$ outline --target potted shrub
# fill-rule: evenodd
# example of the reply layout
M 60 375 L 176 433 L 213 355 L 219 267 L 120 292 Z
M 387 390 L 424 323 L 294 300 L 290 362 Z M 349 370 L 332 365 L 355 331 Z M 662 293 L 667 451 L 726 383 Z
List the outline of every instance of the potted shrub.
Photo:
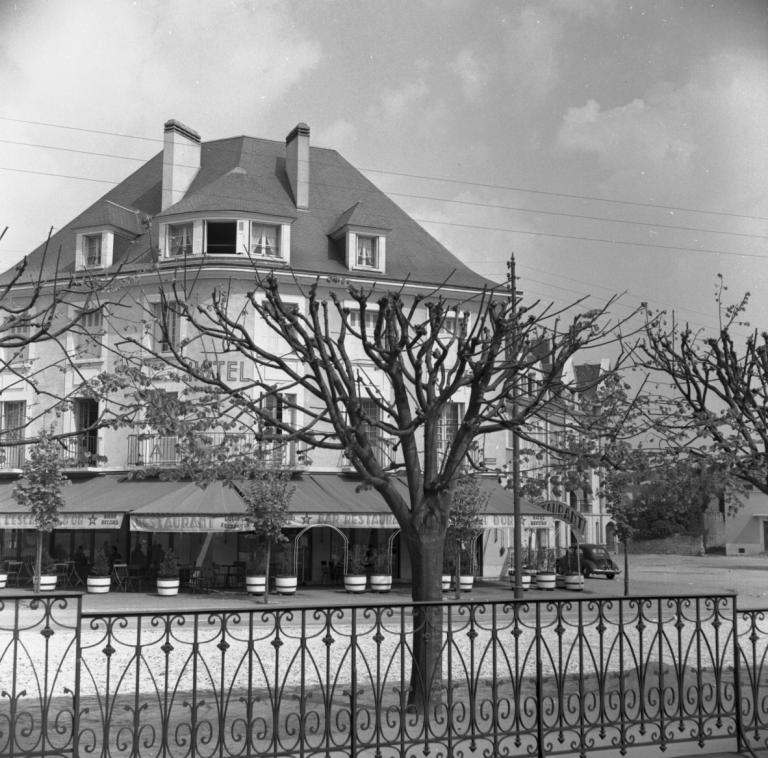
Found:
M 41 560 L 40 564 L 41 568 L 40 574 L 37 578 L 39 591 L 52 591 L 56 589 L 57 579 L 56 569 L 54 560 L 48 553 L 44 551 L 41 556 Z
M 43 535 L 52 532 L 60 522 L 59 513 L 65 503 L 62 489 L 70 482 L 60 469 L 59 446 L 56 440 L 47 431 L 42 430 L 36 443 L 29 448 L 29 455 L 22 467 L 22 474 L 13 491 L 13 497 L 23 507 L 29 509 L 36 531 L 36 546 L 34 576 L 34 591 L 38 592 L 42 590 L 41 583 L 43 576 L 47 577 L 45 590 L 55 589 L 55 572 L 51 584 L 51 573 L 44 574 Z M 49 571 L 55 571 L 52 565 Z
M 98 550 L 94 558 L 93 564 L 90 568 L 87 580 L 87 593 L 105 593 L 109 592 L 111 584 L 111 579 L 109 563 L 107 557 L 102 550 Z
M 453 493 L 449 515 L 449 526 L 446 534 L 445 549 L 454 553 L 455 567 L 454 583 L 457 599 L 461 591 L 469 591 L 473 588 L 474 578 L 474 551 L 476 540 L 482 530 L 482 513 L 486 507 L 488 496 L 482 493 L 474 475 L 470 473 L 460 476 Z
M 442 592 L 449 592 L 452 587 L 454 574 L 456 573 L 456 544 L 453 539 L 447 538 L 444 546 L 443 567 L 441 578 L 441 586 Z
M 536 588 L 543 590 L 555 590 L 557 583 L 557 576 L 554 565 L 553 552 L 551 549 L 545 549 L 539 558 L 538 565 L 538 569 L 536 573 Z
M 157 571 L 157 589 L 158 595 L 165 596 L 178 595 L 180 581 L 179 576 L 179 570 L 177 558 L 172 550 L 168 549 L 165 553 L 161 562 L 159 563 Z
M 252 552 L 250 558 L 246 564 L 245 574 L 246 590 L 249 594 L 260 595 L 264 595 L 267 590 L 267 562 L 269 554 L 268 546 L 266 549 L 257 549 Z
M 354 544 L 348 553 L 348 560 L 347 571 L 344 577 L 344 583 L 345 591 L 353 593 L 360 593 L 365 592 L 367 583 L 366 568 L 366 547 L 360 544 Z
M 370 585 L 371 591 L 384 593 L 391 591 L 392 582 L 391 559 L 388 547 L 381 546 L 374 549 L 372 555 L 372 570 L 370 578 Z
M 293 551 L 289 548 L 285 548 L 280 555 L 278 573 L 275 578 L 275 591 L 279 594 L 287 595 L 294 594 L 297 589 L 297 578 L 293 556 Z
M 295 488 L 291 484 L 291 472 L 287 470 L 268 468 L 258 468 L 249 473 L 249 477 L 243 487 L 237 487 L 246 504 L 247 518 L 253 529 L 253 538 L 260 538 L 263 542 L 259 549 L 252 551 L 250 563 L 246 568 L 246 588 L 249 593 L 262 595 L 264 603 L 268 602 L 269 569 L 270 565 L 272 544 L 278 545 L 288 541 L 283 531 L 289 517 L 288 504 Z M 282 594 L 291 594 L 296 591 L 297 581 L 295 570 L 289 554 L 283 558 L 280 575 L 275 578 L 276 591 Z
M 0 559 L 0 589 L 5 589 L 7 585 L 8 578 L 7 569 L 5 562 Z

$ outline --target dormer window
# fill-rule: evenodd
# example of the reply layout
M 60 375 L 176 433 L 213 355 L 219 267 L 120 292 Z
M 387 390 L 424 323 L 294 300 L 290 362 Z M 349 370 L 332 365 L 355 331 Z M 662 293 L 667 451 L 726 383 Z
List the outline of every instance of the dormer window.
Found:
M 89 230 L 77 234 L 76 247 L 76 265 L 78 269 L 95 268 L 107 268 L 112 265 L 115 235 L 114 230 L 108 229 L 106 230 Z
M 89 234 L 84 236 L 83 243 L 83 249 L 85 260 L 86 267 L 98 267 L 102 266 L 102 234 Z
M 160 223 L 159 238 L 163 240 L 162 255 L 165 259 L 204 255 L 215 257 L 233 256 L 252 257 L 272 261 L 290 262 L 290 221 L 277 218 L 255 218 L 253 213 L 250 218 L 245 217 L 225 218 L 184 218 Z
M 192 222 L 178 224 L 168 224 L 168 254 L 172 257 L 192 255 L 193 226 Z

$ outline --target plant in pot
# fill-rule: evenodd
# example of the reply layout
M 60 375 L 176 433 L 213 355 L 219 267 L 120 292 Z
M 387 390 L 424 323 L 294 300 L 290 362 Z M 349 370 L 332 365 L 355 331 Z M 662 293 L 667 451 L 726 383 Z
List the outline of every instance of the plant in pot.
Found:
M 449 592 L 452 586 L 453 578 L 456 573 L 456 541 L 448 535 L 445 542 L 443 557 L 443 566 L 441 578 L 441 587 L 443 592 Z
M 22 474 L 13 491 L 13 498 L 23 507 L 29 509 L 36 531 L 36 547 L 34 577 L 34 592 L 42 591 L 41 582 L 45 576 L 45 589 L 55 589 L 55 572 L 45 574 L 43 562 L 43 535 L 52 531 L 60 523 L 59 512 L 64 507 L 63 487 L 70 482 L 60 469 L 59 445 L 50 432 L 44 430 L 39 433 L 38 441 L 29 447 L 28 456 L 22 467 Z
M 158 566 L 157 573 L 157 589 L 158 595 L 165 596 L 170 596 L 178 594 L 180 582 L 178 560 L 172 549 L 168 549 L 164 554 L 162 559 Z
M 261 539 L 261 543 L 251 551 L 251 558 L 246 568 L 246 587 L 249 593 L 262 595 L 264 603 L 268 602 L 269 571 L 272 545 L 279 545 L 288 541 L 283 531 L 288 520 L 288 504 L 295 488 L 290 484 L 291 472 L 283 469 L 265 468 L 258 468 L 249 472 L 249 476 L 244 485 L 238 488 L 246 504 L 247 519 L 253 527 L 253 538 Z M 281 576 L 276 578 L 276 590 L 282 594 L 291 594 L 296 591 L 297 581 L 292 561 L 289 566 L 281 567 Z
M 373 549 L 371 556 L 372 568 L 370 579 L 370 583 L 371 591 L 378 592 L 390 592 L 392 584 L 391 559 L 388 547 L 384 546 L 380 546 Z
M 105 593 L 109 592 L 111 584 L 111 580 L 109 563 L 107 557 L 103 551 L 99 550 L 95 556 L 87 578 L 87 593 Z
M 52 591 L 56 589 L 57 580 L 56 565 L 54 560 L 47 551 L 42 551 L 40 562 L 41 569 L 39 577 L 39 591 Z
M 455 551 L 455 584 L 456 598 L 460 598 L 460 591 L 471 591 L 474 580 L 474 548 L 476 540 L 482 529 L 482 513 L 485 509 L 489 495 L 482 493 L 474 475 L 470 473 L 460 476 L 453 492 L 449 514 L 449 522 L 444 549 L 451 550 L 451 545 Z
M 0 556 L 0 589 L 5 589 L 7 585 L 8 576 L 5 563 Z
M 245 573 L 246 591 L 250 594 L 264 596 L 267 592 L 268 563 L 270 552 L 269 545 L 262 544 L 251 551 L 250 555 L 245 567 Z
M 354 544 L 349 551 L 347 556 L 348 560 L 347 571 L 344 577 L 344 587 L 347 592 L 360 593 L 366 591 L 367 579 L 366 573 L 367 553 L 367 548 L 361 544 Z
M 536 589 L 549 590 L 554 590 L 557 585 L 557 576 L 554 563 L 554 551 L 551 549 L 544 549 L 539 555 L 537 563 L 536 584 Z
M 285 547 L 281 553 L 279 559 L 279 566 L 278 573 L 275 578 L 275 590 L 277 593 L 287 595 L 295 593 L 297 588 L 297 578 L 293 556 L 293 552 L 289 547 Z

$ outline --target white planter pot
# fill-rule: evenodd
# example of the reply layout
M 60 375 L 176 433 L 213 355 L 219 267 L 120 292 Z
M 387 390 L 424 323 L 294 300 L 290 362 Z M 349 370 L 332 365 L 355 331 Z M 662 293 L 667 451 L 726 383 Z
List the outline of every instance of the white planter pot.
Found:
M 442 574 L 441 578 L 441 582 L 442 592 L 448 592 L 451 590 L 452 582 L 452 576 L 449 574 Z
M 287 595 L 295 594 L 297 587 L 297 576 L 277 576 L 275 579 L 275 589 L 278 594 Z
M 521 576 L 521 586 L 524 591 L 526 591 L 530 589 L 532 581 L 532 576 L 528 573 L 523 573 Z M 515 589 L 515 574 L 512 570 L 509 575 L 510 577 L 510 583 L 512 588 Z
M 565 589 L 573 591 L 583 591 L 584 587 L 584 577 L 580 574 L 565 575 Z
M 372 574 L 370 578 L 370 588 L 372 592 L 378 592 L 383 593 L 391 591 L 392 581 L 392 576 L 387 574 Z
M 5 573 L 0 573 L 0 589 L 5 589 L 7 585 L 7 581 L 8 575 Z
M 161 596 L 172 596 L 178 594 L 180 581 L 179 578 L 157 578 L 157 593 Z
M 266 576 L 262 575 L 246 575 L 246 591 L 250 594 L 263 595 L 266 588 Z
M 100 594 L 109 593 L 111 586 L 111 577 L 107 576 L 87 576 L 87 592 L 90 594 Z
M 367 579 L 366 575 L 359 575 L 349 574 L 344 577 L 344 586 L 346 592 L 355 593 L 362 593 L 366 591 Z
M 472 590 L 474 581 L 474 575 L 460 575 L 459 580 L 459 587 L 462 592 L 468 592 Z
M 57 575 L 53 574 L 52 575 L 40 574 L 40 591 L 52 591 L 56 589 Z
M 552 572 L 541 572 L 536 575 L 536 588 L 542 590 L 554 590 L 556 586 L 556 574 Z

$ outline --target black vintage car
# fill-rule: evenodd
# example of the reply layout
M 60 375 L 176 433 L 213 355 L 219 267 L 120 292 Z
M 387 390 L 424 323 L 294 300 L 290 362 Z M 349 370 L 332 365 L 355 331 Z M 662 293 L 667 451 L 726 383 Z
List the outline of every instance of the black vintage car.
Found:
M 601 575 L 612 580 L 620 571 L 619 567 L 611 558 L 605 545 L 587 543 L 571 547 L 566 554 L 556 560 L 556 569 L 559 574 L 566 574 L 580 572 L 586 578 L 595 575 Z M 577 547 L 579 551 L 578 562 L 576 551 Z

